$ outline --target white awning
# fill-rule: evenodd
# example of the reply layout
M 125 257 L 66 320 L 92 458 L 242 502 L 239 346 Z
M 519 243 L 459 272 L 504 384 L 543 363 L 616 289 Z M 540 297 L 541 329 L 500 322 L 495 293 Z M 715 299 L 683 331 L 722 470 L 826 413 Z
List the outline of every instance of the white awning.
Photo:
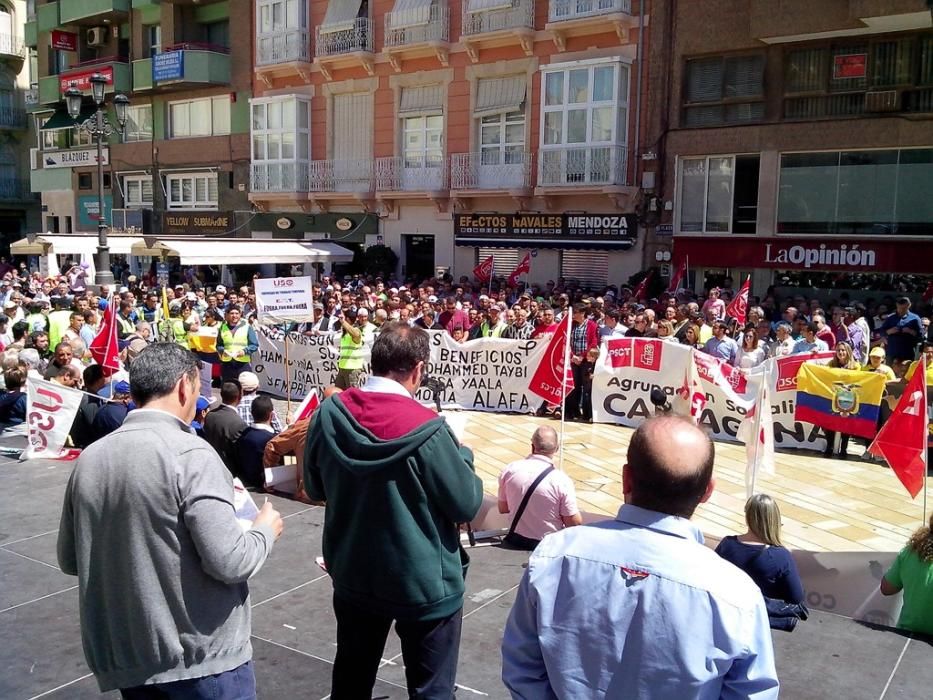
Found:
M 512 0 L 467 0 L 467 13 L 474 13 L 512 8 L 513 4 Z
M 182 265 L 256 265 L 267 263 L 350 262 L 353 258 L 353 252 L 334 243 L 324 241 L 306 242 L 287 240 L 217 239 L 189 238 L 165 238 L 159 237 L 157 247 L 170 257 L 179 257 Z
M 30 244 L 27 238 L 22 239 L 11 244 L 11 254 L 31 255 L 56 254 L 60 255 L 89 256 L 96 254 L 98 239 L 97 234 L 66 234 L 62 235 L 40 234 L 35 238 L 35 242 Z M 134 237 L 110 235 L 108 239 L 108 246 L 111 254 L 129 255 L 133 245 L 142 241 L 142 237 Z
M 479 117 L 518 111 L 525 100 L 527 82 L 524 74 L 502 78 L 490 78 L 480 79 L 478 83 L 474 113 L 474 117 Z
M 443 113 L 444 95 L 444 89 L 441 84 L 413 87 L 403 87 L 401 93 L 398 114 L 403 115 L 417 114 L 421 115 L 432 114 L 439 114 Z
M 358 18 L 362 0 L 329 0 L 325 16 L 323 21 L 318 27 L 321 33 L 332 33 L 353 30 L 357 16 Z
M 388 28 L 395 29 L 429 24 L 430 18 L 430 11 L 434 0 L 396 0 L 392 11 L 389 17 Z

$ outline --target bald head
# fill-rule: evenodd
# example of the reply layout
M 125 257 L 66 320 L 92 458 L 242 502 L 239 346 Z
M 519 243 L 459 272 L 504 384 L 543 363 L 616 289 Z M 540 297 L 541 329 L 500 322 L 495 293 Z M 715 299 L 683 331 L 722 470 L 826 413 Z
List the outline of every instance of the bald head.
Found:
M 707 435 L 688 419 L 674 416 L 664 416 L 646 420 L 634 433 L 629 446 L 626 464 L 623 473 L 623 488 L 626 502 L 646 509 L 687 518 L 692 516 L 698 504 L 708 499 L 712 491 L 712 473 L 715 454 L 713 443 Z
M 556 453 L 559 448 L 559 440 L 558 435 L 554 428 L 547 426 L 539 426 L 532 435 L 532 453 L 546 456 L 550 456 Z

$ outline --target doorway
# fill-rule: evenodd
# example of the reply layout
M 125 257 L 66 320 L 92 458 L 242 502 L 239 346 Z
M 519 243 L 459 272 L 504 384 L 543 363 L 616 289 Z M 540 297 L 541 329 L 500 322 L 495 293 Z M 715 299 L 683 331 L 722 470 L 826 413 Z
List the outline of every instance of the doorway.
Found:
M 435 243 L 433 235 L 404 235 L 404 261 L 403 272 L 404 276 L 421 280 L 433 277 L 435 261 Z

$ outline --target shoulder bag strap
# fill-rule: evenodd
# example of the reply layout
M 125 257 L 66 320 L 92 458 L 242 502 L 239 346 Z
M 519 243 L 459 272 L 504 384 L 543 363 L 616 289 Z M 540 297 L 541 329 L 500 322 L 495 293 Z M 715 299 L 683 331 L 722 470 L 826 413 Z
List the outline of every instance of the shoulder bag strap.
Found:
M 539 485 L 549 473 L 554 470 L 554 465 L 549 465 L 539 474 L 529 487 L 525 493 L 510 527 L 507 537 L 513 535 L 518 524 L 527 506 L 531 496 Z

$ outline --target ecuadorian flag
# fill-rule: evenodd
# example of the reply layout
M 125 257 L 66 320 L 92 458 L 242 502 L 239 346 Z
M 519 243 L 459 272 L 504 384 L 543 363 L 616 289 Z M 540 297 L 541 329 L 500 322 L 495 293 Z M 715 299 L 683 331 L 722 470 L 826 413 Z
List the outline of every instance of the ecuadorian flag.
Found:
M 797 388 L 794 418 L 800 421 L 808 422 L 824 429 L 872 439 L 875 435 L 881 400 L 885 385 L 884 376 L 878 373 L 834 368 L 806 362 L 801 365 L 797 375 Z

